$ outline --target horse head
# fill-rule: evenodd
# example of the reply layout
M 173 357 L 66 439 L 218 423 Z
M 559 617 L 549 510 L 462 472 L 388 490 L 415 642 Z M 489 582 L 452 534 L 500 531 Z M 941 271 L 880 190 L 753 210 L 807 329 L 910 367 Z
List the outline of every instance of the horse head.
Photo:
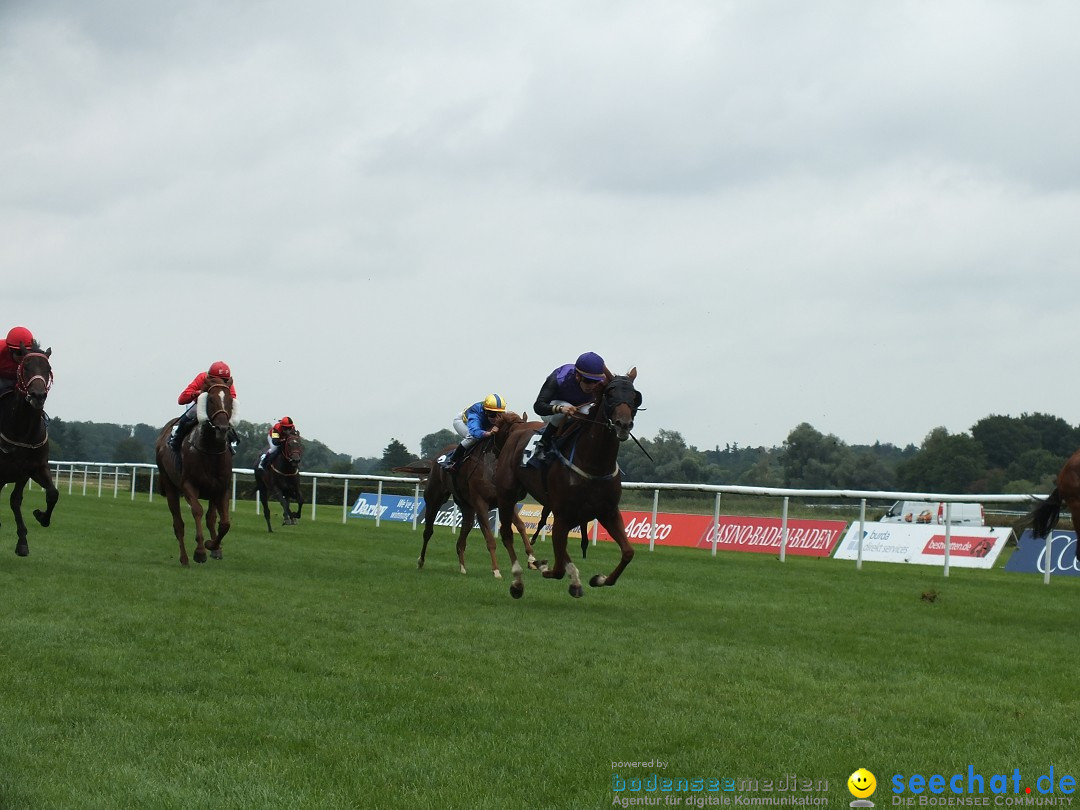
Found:
M 214 433 L 216 442 L 222 444 L 226 443 L 230 429 L 235 428 L 239 419 L 237 406 L 231 395 L 230 387 L 223 379 L 211 377 L 206 390 L 200 394 L 196 402 L 196 413 L 198 422 L 201 427 Z
M 607 420 L 608 427 L 614 430 L 619 441 L 624 441 L 629 437 L 634 424 L 634 418 L 642 402 L 642 395 L 634 387 L 637 371 L 635 366 L 626 375 L 613 377 L 604 387 L 600 399 L 600 413 L 602 418 Z
M 43 410 L 48 393 L 53 381 L 53 374 L 50 363 L 51 347 L 43 352 L 39 351 L 31 351 L 23 356 L 17 368 L 16 391 L 34 408 L 39 411 Z
M 510 429 L 515 425 L 525 422 L 524 416 L 511 411 L 505 411 L 500 413 L 493 419 L 493 427 L 498 427 L 499 431 L 493 436 L 493 444 L 496 454 L 500 452 L 507 439 L 510 434 Z
M 281 456 L 289 465 L 298 467 L 302 459 L 303 453 L 303 447 L 301 439 L 298 433 L 294 432 L 290 432 L 284 440 L 281 446 Z

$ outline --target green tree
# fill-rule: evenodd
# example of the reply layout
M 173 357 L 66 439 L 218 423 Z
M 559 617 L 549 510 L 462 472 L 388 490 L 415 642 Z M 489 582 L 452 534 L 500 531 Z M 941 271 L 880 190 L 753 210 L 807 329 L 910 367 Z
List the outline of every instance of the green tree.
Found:
M 132 436 L 119 441 L 113 451 L 111 461 L 119 463 L 129 462 L 134 463 L 143 463 L 147 461 L 146 450 L 142 442 Z
M 422 459 L 433 459 L 441 452 L 444 447 L 457 442 L 459 438 L 456 433 L 448 429 L 443 429 L 436 432 L 425 435 L 422 439 L 420 445 L 420 454 Z
M 950 435 L 944 427 L 938 427 L 929 433 L 915 456 L 899 465 L 897 472 L 897 483 L 903 489 L 949 494 L 972 492 L 981 488 L 977 485 L 986 479 L 986 457 L 982 446 L 972 437 L 966 434 Z
M 841 470 L 844 465 L 849 463 L 850 449 L 834 435 L 825 436 L 807 423 L 802 423 L 790 432 L 784 444 L 781 459 L 785 486 L 812 489 L 822 489 L 840 486 Z
M 381 469 L 388 472 L 395 466 L 403 466 L 412 463 L 416 458 L 408 449 L 404 444 L 395 438 L 391 440 L 384 450 L 381 462 Z

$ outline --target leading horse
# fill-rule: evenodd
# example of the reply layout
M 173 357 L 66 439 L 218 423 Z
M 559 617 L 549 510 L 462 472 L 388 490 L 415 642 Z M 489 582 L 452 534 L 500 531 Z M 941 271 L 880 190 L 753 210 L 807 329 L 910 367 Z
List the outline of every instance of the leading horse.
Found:
M 523 595 L 522 569 L 514 554 L 508 520 L 518 500 L 528 494 L 553 512 L 552 543 L 555 567 L 543 571 L 543 577 L 561 579 L 569 572 L 571 579 L 570 594 L 575 597 L 583 596 L 578 570 L 567 554 L 567 537 L 570 529 L 596 518 L 620 547 L 621 559 L 611 574 L 592 576 L 590 586 L 613 586 L 634 556 L 634 551 L 626 535 L 619 504 L 621 496 L 621 473 L 617 461 L 620 444 L 630 436 L 642 398 L 633 385 L 638 371 L 633 367 L 626 375 L 612 377 L 600 390 L 595 400 L 587 407 L 579 408 L 577 416 L 562 426 L 553 443 L 554 459 L 541 469 L 523 464 L 524 450 L 535 434 L 531 426 L 522 426 L 512 432 L 500 457 L 495 480 L 503 543 L 511 554 L 513 580 L 509 593 L 516 599 Z
M 18 536 L 15 552 L 18 556 L 28 556 L 27 529 L 21 510 L 24 489 L 28 481 L 32 480 L 43 488 L 46 498 L 46 508 L 44 512 L 35 509 L 33 515 L 41 526 L 48 527 L 59 495 L 51 476 L 48 460 L 49 455 L 47 421 L 44 405 L 53 380 L 50 358 L 51 348 L 41 352 L 36 346 L 24 355 L 18 366 L 15 388 L 0 396 L 0 490 L 8 483 L 15 483 L 9 501 L 15 518 Z
M 1063 507 L 1067 508 L 1071 514 L 1074 529 L 1080 532 L 1080 449 L 1067 460 L 1059 473 L 1055 487 L 1046 499 L 1039 500 L 1034 508 L 1019 525 L 1030 524 L 1035 538 L 1044 539 L 1056 527 Z M 1076 557 L 1080 562 L 1080 544 L 1077 544 Z
M 301 517 L 302 508 L 305 502 L 299 484 L 299 470 L 303 455 L 303 445 L 299 434 L 291 431 L 282 442 L 280 451 L 274 460 L 265 466 L 257 464 L 254 470 L 258 495 L 266 521 L 268 532 L 272 532 L 268 499 L 272 496 L 281 503 L 283 510 L 283 525 L 296 525 Z M 291 511 L 290 505 L 293 501 L 297 504 L 295 513 Z
M 424 567 L 428 544 L 433 534 L 435 521 L 442 506 L 452 497 L 461 512 L 462 521 L 456 547 L 461 575 L 466 573 L 465 558 L 466 540 L 475 522 L 479 523 L 489 551 L 493 576 L 498 579 L 502 578 L 496 555 L 496 540 L 490 525 L 490 513 L 496 501 L 494 478 L 497 460 L 510 433 L 516 426 L 526 424 L 523 416 L 507 411 L 495 416 L 494 426 L 500 428 L 494 435 L 482 440 L 466 451 L 453 470 L 448 470 L 439 463 L 438 458 L 428 463 L 424 462 L 393 468 L 395 472 L 410 473 L 426 477 L 424 492 L 425 508 L 425 525 L 422 548 L 417 563 L 418 570 Z M 536 566 L 532 545 L 522 520 L 515 510 L 510 520 L 522 538 L 531 568 Z M 448 445 L 444 452 L 449 453 L 456 445 Z M 513 554 L 511 533 L 509 551 Z
M 237 425 L 238 413 L 227 382 L 220 378 L 209 377 L 205 391 L 198 396 L 196 403 L 197 425 L 185 436 L 179 454 L 167 445 L 171 430 L 177 419 L 170 420 L 160 432 L 156 442 L 156 460 L 159 471 L 159 489 L 166 498 L 173 518 L 173 526 L 180 550 L 180 562 L 184 567 L 189 564 L 184 537 L 185 529 L 179 502 L 181 494 L 188 503 L 195 521 L 196 549 L 193 556 L 197 563 L 205 563 L 208 549 L 215 559 L 222 559 L 221 544 L 230 527 L 229 502 L 232 478 L 232 451 L 229 440 L 229 431 Z M 205 520 L 209 541 L 205 541 L 203 525 L 204 511 L 200 498 L 207 500 Z

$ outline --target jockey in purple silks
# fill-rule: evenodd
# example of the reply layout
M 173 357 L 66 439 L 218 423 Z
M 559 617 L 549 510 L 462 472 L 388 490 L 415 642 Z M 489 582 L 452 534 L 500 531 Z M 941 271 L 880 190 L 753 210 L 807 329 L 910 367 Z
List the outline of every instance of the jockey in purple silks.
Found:
M 577 413 L 578 407 L 594 400 L 599 388 L 612 378 L 602 357 L 593 352 L 586 352 L 578 357 L 574 364 L 568 364 L 555 369 L 546 379 L 534 404 L 534 410 L 546 424 L 529 463 L 541 463 L 550 449 L 553 435 L 566 418 Z

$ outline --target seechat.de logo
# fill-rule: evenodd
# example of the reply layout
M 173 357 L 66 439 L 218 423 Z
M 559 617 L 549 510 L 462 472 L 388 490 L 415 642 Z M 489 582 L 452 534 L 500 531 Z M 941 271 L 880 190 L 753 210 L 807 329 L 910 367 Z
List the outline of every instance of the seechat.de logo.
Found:
M 848 779 L 847 784 L 849 791 L 856 799 L 848 806 L 856 808 L 874 807 L 874 803 L 868 799 L 876 791 L 877 783 L 874 774 L 864 768 L 860 768 L 852 773 Z

